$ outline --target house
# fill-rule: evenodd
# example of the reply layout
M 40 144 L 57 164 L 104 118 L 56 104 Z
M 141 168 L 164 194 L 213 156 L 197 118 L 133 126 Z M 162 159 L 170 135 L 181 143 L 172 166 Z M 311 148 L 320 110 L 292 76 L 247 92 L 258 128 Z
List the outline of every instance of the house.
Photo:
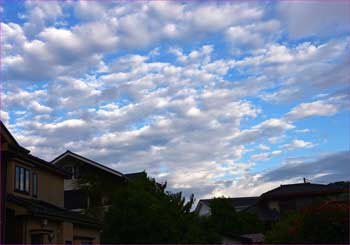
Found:
M 237 212 L 241 211 L 257 203 L 258 197 L 240 197 L 238 198 L 227 198 L 230 202 Z M 210 202 L 214 199 L 200 199 L 198 203 L 195 210 L 197 211 L 200 216 L 207 216 L 211 214 L 210 207 Z
M 272 222 L 277 220 L 288 212 L 302 209 L 314 202 L 330 200 L 348 200 L 349 196 L 349 182 L 338 182 L 326 185 L 309 183 L 302 183 L 283 185 L 262 194 L 259 199 L 256 205 L 247 209 L 247 211 L 255 212 L 259 215 L 260 219 L 266 222 Z
M 114 188 L 107 188 L 110 186 L 121 186 L 142 176 L 146 176 L 146 172 L 141 172 L 125 174 L 122 173 L 71 151 L 68 150 L 51 161 L 52 164 L 71 173 L 71 176 L 66 178 L 64 182 L 65 208 L 69 209 L 73 211 L 82 212 L 91 207 L 95 207 L 102 204 L 104 211 L 111 203 L 111 196 Z M 93 179 L 95 185 L 110 183 L 102 188 L 104 191 L 97 196 L 93 197 L 82 190 L 79 186 L 79 181 L 84 178 L 89 181 Z M 93 200 L 93 198 L 98 198 L 98 200 Z M 103 211 L 102 213 L 98 215 L 103 215 Z
M 93 178 L 96 185 L 103 182 L 108 182 L 114 185 L 120 185 L 126 183 L 127 178 L 124 174 L 92 160 L 75 153 L 68 150 L 51 161 L 52 165 L 53 165 L 66 170 L 67 172 L 71 173 L 71 177 L 65 178 L 64 185 L 65 205 L 64 203 L 65 208 L 75 211 L 81 212 L 96 204 L 95 201 L 101 202 L 103 206 L 108 206 L 110 203 L 108 188 L 102 193 L 99 200 L 92 200 L 92 198 L 78 186 L 79 182 L 82 178 Z
M 64 208 L 64 179 L 69 178 L 70 174 L 54 165 L 30 154 L 30 151 L 21 147 L 1 121 L 1 168 L 2 178 L 1 182 L 2 218 L 2 239 L 1 243 L 11 244 L 98 244 L 100 239 L 100 229 L 101 225 L 98 221 L 87 216 L 72 212 Z

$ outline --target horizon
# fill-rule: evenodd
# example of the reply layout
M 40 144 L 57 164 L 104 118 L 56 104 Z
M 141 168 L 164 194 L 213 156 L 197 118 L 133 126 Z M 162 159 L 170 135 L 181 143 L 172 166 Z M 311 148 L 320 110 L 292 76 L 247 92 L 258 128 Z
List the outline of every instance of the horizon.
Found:
M 349 181 L 350 144 L 349 139 L 350 79 L 349 73 L 350 49 L 350 1 L 320 2 L 298 2 L 277 1 L 272 3 L 243 1 L 206 2 L 150 1 L 132 3 L 112 1 L 101 2 L 91 1 L 67 2 L 3 1 L 1 5 L 1 51 L 2 70 L 1 93 L 1 119 L 20 145 L 30 150 L 32 154 L 49 162 L 67 150 L 71 151 L 123 173 L 145 171 L 159 182 L 167 181 L 169 190 L 182 191 L 187 198 L 192 192 L 197 200 L 223 196 L 235 197 L 256 196 L 283 184 L 302 182 L 305 177 L 312 183 L 326 184 L 339 181 Z

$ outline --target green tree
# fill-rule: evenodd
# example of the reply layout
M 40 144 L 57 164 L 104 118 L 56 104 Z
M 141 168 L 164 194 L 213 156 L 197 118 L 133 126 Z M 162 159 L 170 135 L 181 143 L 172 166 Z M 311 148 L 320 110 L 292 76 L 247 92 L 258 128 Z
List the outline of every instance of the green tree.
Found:
M 334 243 L 345 244 L 349 244 L 349 202 L 343 202 L 332 201 L 328 202 L 315 204 L 301 211 L 291 213 L 275 225 L 266 235 L 265 243 L 290 243 L 299 244 L 304 243 L 327 244 Z
M 262 223 L 256 215 L 245 212 L 237 212 L 229 199 L 221 197 L 223 198 L 215 198 L 210 202 L 211 214 L 209 217 L 209 222 L 211 223 L 211 227 L 218 233 L 225 236 L 238 236 L 244 234 L 253 233 L 257 233 L 262 232 L 264 227 Z
M 194 201 L 193 194 L 187 203 L 181 193 L 172 193 L 166 191 L 166 184 L 160 184 L 149 178 L 145 175 L 130 182 L 121 188 L 116 188 L 112 197 L 112 204 L 105 215 L 103 231 L 101 237 L 103 243 L 131 243 L 135 244 L 160 243 L 218 243 L 220 240 L 217 234 L 204 229 L 206 224 L 194 213 L 190 211 Z

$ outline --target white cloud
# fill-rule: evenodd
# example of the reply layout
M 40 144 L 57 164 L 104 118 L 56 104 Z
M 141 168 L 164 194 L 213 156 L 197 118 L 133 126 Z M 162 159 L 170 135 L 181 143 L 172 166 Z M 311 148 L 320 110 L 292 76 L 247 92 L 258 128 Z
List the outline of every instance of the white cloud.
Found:
M 269 119 L 249 129 L 239 132 L 232 136 L 232 141 L 236 144 L 247 144 L 255 142 L 272 137 L 278 136 L 285 132 L 286 131 L 294 128 L 295 126 L 280 119 L 275 119 L 274 117 L 273 119 Z
M 313 101 L 315 102 L 306 103 L 302 103 L 299 105 L 293 108 L 290 112 L 286 114 L 286 118 L 292 120 L 299 120 L 307 117 L 316 116 L 331 116 L 335 114 L 338 110 L 338 109 L 337 105 L 326 103 L 328 102 L 320 101 Z
M 268 150 L 271 148 L 269 146 L 262 144 L 261 143 L 258 147 L 259 149 L 264 150 Z
M 275 156 L 279 155 L 283 152 L 279 150 L 274 150 L 276 151 L 262 153 L 252 155 L 251 159 L 255 161 L 263 161 L 268 160 Z
M 48 113 L 52 112 L 52 108 L 42 105 L 36 101 L 33 101 L 31 104 L 31 106 L 34 111 L 34 112 L 39 113 Z
M 294 139 L 296 140 L 294 140 L 289 143 L 282 146 L 284 148 L 289 149 L 287 150 L 292 150 L 301 148 L 302 149 L 311 148 L 315 146 L 312 142 L 308 142 L 303 140 Z
M 9 116 L 8 112 L 1 110 L 0 112 L 0 116 L 2 123 L 3 121 L 5 125 L 7 125 L 9 121 Z

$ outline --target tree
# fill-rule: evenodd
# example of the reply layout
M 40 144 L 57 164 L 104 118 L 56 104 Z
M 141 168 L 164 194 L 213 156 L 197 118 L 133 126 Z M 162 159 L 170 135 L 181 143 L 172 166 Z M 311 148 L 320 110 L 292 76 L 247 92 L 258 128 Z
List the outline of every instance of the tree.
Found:
M 101 238 L 103 243 L 131 243 L 136 244 L 159 243 L 217 243 L 221 241 L 216 233 L 208 231 L 203 228 L 205 224 L 200 220 L 198 216 L 190 211 L 194 201 L 193 194 L 187 203 L 181 193 L 172 193 L 166 191 L 166 184 L 160 184 L 149 178 L 145 175 L 139 178 L 130 182 L 122 188 L 116 188 L 112 197 L 112 204 L 105 215 L 104 225 Z
M 246 212 L 237 212 L 229 199 L 221 197 L 223 198 L 215 198 L 210 202 L 211 214 L 209 217 L 209 221 L 212 225 L 211 226 L 216 232 L 224 236 L 238 236 L 243 234 L 254 233 L 258 233 L 263 231 L 263 225 L 256 215 L 251 214 Z
M 296 244 L 307 243 L 323 244 L 328 243 L 328 244 L 332 243 L 349 244 L 349 201 L 327 201 L 329 202 L 315 204 L 308 207 L 301 211 L 290 213 L 287 217 L 283 219 L 274 226 L 271 231 L 267 233 L 265 242 L 270 243 L 292 243 Z

